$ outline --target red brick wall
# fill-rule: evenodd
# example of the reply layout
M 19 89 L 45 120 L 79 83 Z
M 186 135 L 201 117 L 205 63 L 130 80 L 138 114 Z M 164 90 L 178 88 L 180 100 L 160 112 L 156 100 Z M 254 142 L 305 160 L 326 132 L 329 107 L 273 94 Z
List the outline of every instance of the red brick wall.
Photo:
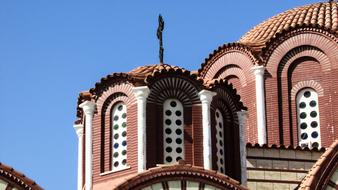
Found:
M 246 86 L 241 88 L 238 93 L 241 97 L 241 101 L 242 101 L 245 107 L 247 107 L 248 114 L 246 122 L 246 134 L 247 142 L 255 143 L 258 142 L 257 135 L 257 129 L 256 124 L 257 126 L 256 113 L 256 102 L 255 85 L 255 81 L 249 81 Z
M 112 101 L 105 112 L 102 115 L 100 111 L 94 115 L 93 122 L 93 183 L 97 183 L 105 180 L 117 177 L 126 175 L 137 172 L 137 104 L 127 105 L 127 143 L 128 141 L 127 150 L 127 164 L 131 168 L 119 171 L 111 172 L 112 168 L 111 161 L 112 163 L 112 154 L 111 149 L 112 145 L 111 143 L 112 139 L 111 134 L 111 110 L 113 106 L 116 102 Z M 108 173 L 103 175 L 102 173 Z
M 192 164 L 196 166 L 203 166 L 203 140 L 202 112 L 201 105 L 193 105 L 192 108 L 192 126 L 193 146 L 192 155 L 193 161 L 192 159 Z
M 292 89 L 299 83 L 305 83 L 313 80 L 324 90 L 324 95 L 319 97 L 319 108 L 322 146 L 328 147 L 337 136 L 335 133 L 334 126 L 337 119 L 334 114 L 337 110 L 337 98 L 335 98 L 337 92 L 338 80 L 336 73 L 337 67 L 337 44 L 322 35 L 311 33 L 301 34 L 286 39 L 273 50 L 266 64 L 266 73 L 265 78 L 267 129 L 268 143 L 273 144 L 298 145 L 298 139 L 297 118 L 295 97 L 296 93 L 291 94 Z M 318 94 L 318 89 L 314 89 Z

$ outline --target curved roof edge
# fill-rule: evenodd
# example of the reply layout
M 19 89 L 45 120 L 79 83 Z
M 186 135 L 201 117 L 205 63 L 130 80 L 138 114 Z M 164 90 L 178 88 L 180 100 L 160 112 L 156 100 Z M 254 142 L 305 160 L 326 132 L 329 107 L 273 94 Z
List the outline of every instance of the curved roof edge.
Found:
M 243 102 L 241 100 L 241 96 L 236 92 L 238 91 L 234 88 L 233 84 L 229 83 L 228 82 L 227 80 L 223 79 L 214 79 L 210 80 L 204 80 L 204 85 L 207 89 L 211 89 L 211 90 L 218 87 L 225 87 L 228 91 L 229 95 L 233 97 L 234 103 L 236 107 L 240 110 L 247 110 L 247 107 L 245 107 Z
M 299 190 L 323 189 L 325 189 L 328 184 L 329 177 L 338 169 L 338 140 L 332 143 L 332 144 L 322 155 L 309 171 L 308 173 L 303 179 L 300 185 L 299 186 Z
M 318 27 L 313 27 L 305 26 L 307 27 L 300 26 L 296 26 L 298 27 L 291 28 L 287 30 L 283 30 L 275 35 L 275 36 L 266 41 L 265 44 L 259 47 L 261 52 L 260 55 L 263 62 L 266 63 L 268 57 L 276 48 L 279 45 L 287 39 L 291 37 L 299 34 L 308 32 L 309 33 L 315 33 L 313 32 L 319 33 L 326 36 L 334 41 L 338 42 L 338 34 L 334 34 L 334 32 L 327 29 L 328 28 L 317 26 Z M 254 48 L 258 48 L 256 47 L 251 47 Z
M 207 71 L 210 67 L 216 60 L 230 51 L 238 51 L 242 52 L 247 55 L 254 64 L 258 64 L 260 63 L 260 59 L 256 52 L 250 47 L 244 44 L 240 43 L 227 43 L 220 46 L 211 53 L 209 55 L 203 62 L 198 70 L 198 75 L 202 77 L 203 78 Z
M 257 143 L 253 144 L 254 143 L 247 143 L 246 146 L 248 148 L 264 148 L 275 149 L 279 149 L 296 150 L 308 150 L 313 151 L 324 152 L 326 149 L 323 147 L 319 149 L 317 148 L 316 147 L 311 149 L 307 147 L 295 146 L 289 145 L 289 146 L 273 144 L 267 144 L 261 145 Z
M 157 167 L 153 168 L 141 173 L 137 174 L 125 179 L 124 181 L 117 185 L 115 189 L 120 190 L 130 190 L 141 185 L 145 184 L 150 185 L 154 183 L 154 181 L 159 181 L 158 178 L 163 179 L 163 181 L 169 181 L 178 177 L 181 179 L 188 179 L 192 178 L 198 182 L 210 182 L 210 185 L 216 185 L 222 189 L 227 190 L 231 189 L 232 190 L 247 190 L 246 187 L 241 186 L 239 182 L 225 175 L 212 170 L 207 170 L 202 167 L 194 166 L 189 164 L 185 164 L 183 160 L 179 160 L 178 164 L 170 165 L 161 165 Z
M 15 184 L 15 185 L 24 189 L 31 190 L 43 190 L 43 188 L 39 186 L 36 182 L 26 176 L 22 173 L 9 166 L 6 165 L 0 162 L 0 178 L 6 179 L 4 180 L 7 182 L 9 182 Z

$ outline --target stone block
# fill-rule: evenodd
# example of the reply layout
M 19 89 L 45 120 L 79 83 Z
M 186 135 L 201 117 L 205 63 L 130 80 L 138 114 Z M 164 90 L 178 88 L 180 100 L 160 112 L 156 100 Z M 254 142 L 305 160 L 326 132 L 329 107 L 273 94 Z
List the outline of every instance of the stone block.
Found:
M 289 169 L 292 170 L 304 170 L 305 168 L 305 164 L 304 162 L 296 161 L 289 161 Z
M 261 183 L 257 183 L 256 186 L 257 190 L 273 190 L 273 184 L 272 183 L 268 183 L 260 182 Z
M 268 180 L 280 180 L 281 178 L 281 172 L 277 171 L 265 171 L 265 179 Z
M 297 179 L 297 173 L 293 172 L 281 172 L 281 180 L 289 180 L 296 181 Z
M 296 153 L 296 159 L 304 159 L 311 160 L 312 158 L 311 152 L 303 150 L 297 150 Z
M 293 150 L 285 150 L 281 149 L 280 152 L 280 158 L 285 158 L 294 159 L 295 157 L 295 151 Z
M 258 148 L 254 149 L 252 148 L 248 148 L 247 151 L 247 156 L 251 156 L 262 157 L 263 155 L 263 149 L 259 148 L 258 150 Z
M 248 170 L 248 178 L 251 179 L 264 179 L 264 171 L 250 170 Z
M 290 186 L 290 184 L 282 183 L 274 183 L 273 185 L 273 189 L 276 190 L 289 190 Z
M 258 160 L 256 161 L 257 165 L 257 168 L 266 168 L 271 169 L 272 167 L 272 160 Z
M 322 152 L 312 152 L 312 160 L 318 160 L 321 155 L 322 155 Z
M 264 157 L 275 157 L 279 158 L 280 157 L 279 150 L 275 149 L 264 149 L 263 153 Z
M 276 169 L 288 169 L 289 168 L 288 163 L 290 162 L 286 161 L 278 160 L 273 160 L 273 168 Z
M 257 190 L 256 186 L 256 182 L 247 182 L 247 185 L 248 189 L 253 190 Z
M 247 159 L 247 167 L 250 168 L 256 168 L 257 167 L 256 160 L 254 159 Z

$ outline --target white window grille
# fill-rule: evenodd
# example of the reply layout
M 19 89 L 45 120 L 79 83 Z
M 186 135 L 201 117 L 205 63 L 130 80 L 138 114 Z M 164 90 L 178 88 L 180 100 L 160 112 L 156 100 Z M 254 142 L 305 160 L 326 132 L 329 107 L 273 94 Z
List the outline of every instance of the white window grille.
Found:
M 117 171 L 123 169 L 127 167 L 127 109 L 125 104 L 121 102 L 116 104 L 113 108 L 111 116 L 112 126 L 112 171 Z
M 181 102 L 176 99 L 169 99 L 164 102 L 163 109 L 163 143 L 164 163 L 167 164 L 174 163 L 181 159 L 184 159 L 184 129 L 183 127 L 184 123 L 183 110 L 183 106 Z
M 296 98 L 297 108 L 298 131 L 299 145 L 303 147 L 307 147 L 312 148 L 317 147 L 318 149 L 321 145 L 320 128 L 320 122 L 318 102 L 318 96 L 317 92 L 310 88 L 305 88 L 298 93 Z
M 225 172 L 225 168 L 224 149 L 224 119 L 222 114 L 219 109 L 217 109 L 215 110 L 216 134 L 216 147 L 217 151 L 216 155 L 217 159 L 217 171 L 221 173 L 223 173 Z

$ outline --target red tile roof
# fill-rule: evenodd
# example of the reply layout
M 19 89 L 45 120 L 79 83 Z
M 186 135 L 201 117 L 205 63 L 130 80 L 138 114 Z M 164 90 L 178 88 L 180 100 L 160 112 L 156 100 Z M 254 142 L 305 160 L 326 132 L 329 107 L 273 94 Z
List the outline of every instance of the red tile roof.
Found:
M 142 184 L 144 187 L 144 184 L 149 185 L 153 184 L 154 181 L 158 181 L 159 178 L 161 178 L 161 181 L 168 181 L 177 179 L 179 176 L 179 179 L 194 179 L 194 181 L 200 181 L 206 183 L 210 185 L 215 185 L 221 189 L 243 190 L 248 189 L 242 186 L 241 186 L 239 182 L 225 175 L 212 170 L 207 170 L 202 167 L 194 166 L 187 164 L 186 165 L 182 159 L 178 164 L 170 165 L 161 165 L 157 167 L 149 169 L 142 173 L 137 174 L 126 179 L 115 187 L 118 190 L 127 190 L 137 188 Z
M 240 43 L 248 45 L 252 47 L 264 47 L 265 43 L 267 42 L 278 34 L 284 31 L 299 27 L 311 27 L 322 28 L 332 32 L 337 35 L 338 33 L 338 3 L 333 1 L 334 2 L 317 3 L 303 6 L 291 9 L 277 15 L 259 24 L 242 36 L 238 43 Z
M 27 177 L 22 173 L 18 171 L 13 168 L 2 163 L 0 163 L 0 177 L 11 183 L 15 183 L 14 184 L 22 189 L 33 190 L 43 190 L 43 188 L 39 186 L 36 182 Z
M 246 147 L 249 148 L 262 148 L 279 149 L 296 150 L 308 150 L 315 151 L 324 152 L 326 149 L 322 147 L 322 148 L 319 149 L 317 148 L 316 147 L 311 149 L 307 147 L 295 146 L 290 145 L 288 146 L 283 145 L 271 144 L 267 145 L 269 144 L 259 145 L 258 143 L 254 144 L 250 143 L 247 143 Z

